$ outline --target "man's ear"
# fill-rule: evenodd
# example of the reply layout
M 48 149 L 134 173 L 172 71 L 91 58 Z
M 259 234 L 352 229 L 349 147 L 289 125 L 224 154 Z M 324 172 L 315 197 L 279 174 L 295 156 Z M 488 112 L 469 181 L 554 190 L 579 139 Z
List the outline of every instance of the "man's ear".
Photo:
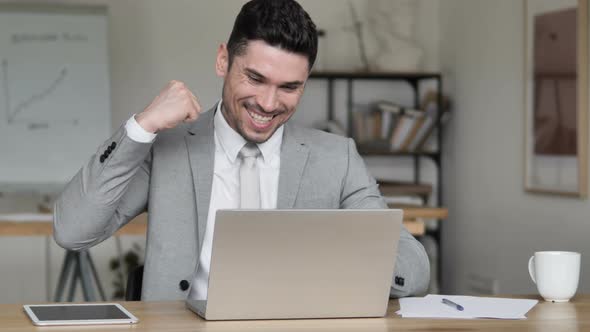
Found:
M 224 77 L 227 75 L 229 63 L 228 52 L 226 43 L 222 43 L 218 48 L 216 60 L 216 72 L 219 77 Z

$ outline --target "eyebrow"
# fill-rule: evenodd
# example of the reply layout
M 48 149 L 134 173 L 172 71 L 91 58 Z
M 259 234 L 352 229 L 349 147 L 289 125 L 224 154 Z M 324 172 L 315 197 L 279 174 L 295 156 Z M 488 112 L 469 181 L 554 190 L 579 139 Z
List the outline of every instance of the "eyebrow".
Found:
M 266 77 L 257 71 L 253 69 L 249 68 L 246 68 L 244 69 L 246 73 L 254 76 L 259 79 L 266 81 L 267 79 Z M 289 81 L 291 82 L 286 82 L 279 84 L 282 86 L 299 86 L 303 85 L 303 82 L 301 81 Z

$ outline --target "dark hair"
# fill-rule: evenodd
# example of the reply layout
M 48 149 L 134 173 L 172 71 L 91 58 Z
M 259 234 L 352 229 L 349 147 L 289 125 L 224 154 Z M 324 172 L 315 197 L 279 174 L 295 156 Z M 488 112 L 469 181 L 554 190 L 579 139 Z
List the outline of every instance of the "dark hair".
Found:
M 261 40 L 272 46 L 291 52 L 307 56 L 310 71 L 316 59 L 318 42 L 316 27 L 307 12 L 295 0 L 251 0 L 244 5 L 236 18 L 235 23 L 227 44 L 230 68 L 235 55 L 241 55 L 245 52 L 248 41 Z

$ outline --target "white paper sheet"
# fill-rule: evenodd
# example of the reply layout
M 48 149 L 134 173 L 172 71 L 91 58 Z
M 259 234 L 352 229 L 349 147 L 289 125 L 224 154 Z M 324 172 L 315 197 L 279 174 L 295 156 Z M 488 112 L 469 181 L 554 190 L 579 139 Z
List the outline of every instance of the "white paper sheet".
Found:
M 428 295 L 425 297 L 404 298 L 400 299 L 400 309 L 397 313 L 405 318 L 441 318 L 464 319 L 490 318 L 493 319 L 526 319 L 526 313 L 532 309 L 538 302 L 537 300 L 500 298 L 465 296 L 435 295 Z M 442 302 L 443 297 L 463 306 L 464 310 L 460 311 Z

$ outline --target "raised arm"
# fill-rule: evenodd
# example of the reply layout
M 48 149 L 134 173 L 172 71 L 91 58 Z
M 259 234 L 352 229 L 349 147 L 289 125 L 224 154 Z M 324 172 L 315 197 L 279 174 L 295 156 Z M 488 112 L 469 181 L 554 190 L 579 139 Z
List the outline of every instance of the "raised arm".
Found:
M 194 121 L 198 118 L 201 108 L 196 98 L 182 82 L 171 81 L 144 111 L 132 118 L 108 140 L 102 144 L 86 165 L 75 175 L 55 203 L 54 212 L 54 238 L 59 245 L 67 249 L 80 250 L 90 247 L 108 238 L 129 221 L 147 209 L 151 164 L 151 148 L 157 132 L 174 127 L 183 122 Z
M 145 143 L 137 142 L 128 137 L 126 127 L 121 127 L 112 137 L 101 145 L 98 150 L 68 184 L 57 200 L 54 207 L 54 238 L 59 245 L 67 249 L 76 250 L 86 249 L 101 242 L 109 237 L 130 220 L 146 210 L 149 187 L 149 177 L 151 160 L 150 153 L 151 143 Z

